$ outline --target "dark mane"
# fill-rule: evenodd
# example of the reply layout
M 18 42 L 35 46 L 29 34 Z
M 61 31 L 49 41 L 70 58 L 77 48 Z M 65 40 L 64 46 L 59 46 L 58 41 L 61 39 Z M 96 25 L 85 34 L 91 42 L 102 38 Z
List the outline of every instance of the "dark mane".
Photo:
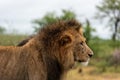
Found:
M 48 25 L 46 25 L 46 26 L 41 28 L 37 35 L 37 39 L 38 41 L 40 37 L 41 38 L 43 39 L 40 41 L 44 41 L 41 43 L 43 43 L 45 47 L 49 45 L 51 45 L 46 43 L 52 41 L 54 44 L 54 40 L 59 39 L 60 36 L 62 32 L 63 32 L 71 28 L 77 30 L 78 32 L 81 27 L 81 24 L 77 21 L 73 19 L 71 20 L 65 21 L 61 20 L 56 22 L 56 23 Z
M 60 32 L 58 31 L 62 31 L 70 28 L 74 28 L 79 29 L 81 26 L 81 24 L 75 20 L 73 19 L 71 20 L 66 21 L 60 20 L 55 22 L 57 23 L 47 25 L 40 29 L 39 33 L 40 35 L 42 31 L 43 32 L 50 34 L 48 33 L 53 33 L 54 34 Z M 55 32 L 54 33 L 54 31 L 55 31 Z
M 56 22 L 57 23 L 47 25 L 41 28 L 38 33 L 37 36 L 38 34 L 38 38 L 39 38 L 45 35 L 46 38 L 50 39 L 51 35 L 53 38 L 53 35 L 58 34 L 58 33 L 66 30 L 66 29 L 73 28 L 79 29 L 81 26 L 82 25 L 75 20 L 73 18 L 72 20 L 66 21 L 61 20 Z M 25 45 L 28 41 L 34 37 L 34 35 L 30 36 L 26 39 L 22 40 L 17 46 L 21 46 Z

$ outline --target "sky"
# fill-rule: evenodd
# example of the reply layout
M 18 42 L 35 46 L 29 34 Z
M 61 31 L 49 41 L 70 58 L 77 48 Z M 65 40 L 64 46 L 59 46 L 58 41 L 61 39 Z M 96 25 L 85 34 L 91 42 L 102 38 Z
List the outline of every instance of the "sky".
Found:
M 105 29 L 103 28 L 107 26 L 105 25 L 99 21 L 95 19 L 94 18 L 96 11 L 97 13 L 96 5 L 97 5 L 102 1 L 100 0 L 0 0 L 0 26 L 4 26 L 7 30 L 8 33 L 12 33 L 12 32 L 16 33 L 29 34 L 33 34 L 34 30 L 32 21 L 36 19 L 41 18 L 48 12 L 54 12 L 58 15 L 61 15 L 61 10 L 64 9 L 74 11 L 74 12 L 76 15 L 78 20 L 82 23 L 84 23 L 86 19 L 89 19 L 91 23 L 91 26 L 96 29 L 96 32 L 92 34 L 95 35 L 97 35 L 102 38 L 106 38 L 104 39 L 110 38 L 111 33 L 110 33 L 109 29 Z

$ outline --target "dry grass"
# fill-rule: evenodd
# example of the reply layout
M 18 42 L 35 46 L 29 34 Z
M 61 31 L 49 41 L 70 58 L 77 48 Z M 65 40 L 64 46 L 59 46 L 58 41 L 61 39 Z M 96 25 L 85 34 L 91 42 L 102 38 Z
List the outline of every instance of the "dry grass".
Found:
M 68 72 L 67 77 L 67 79 L 65 80 L 120 80 L 120 73 L 109 73 L 111 72 L 100 73 L 96 72 L 96 69 L 98 68 L 92 67 L 86 67 L 82 68 L 82 71 L 80 70 L 81 68 L 80 67 L 75 69 L 74 69 Z

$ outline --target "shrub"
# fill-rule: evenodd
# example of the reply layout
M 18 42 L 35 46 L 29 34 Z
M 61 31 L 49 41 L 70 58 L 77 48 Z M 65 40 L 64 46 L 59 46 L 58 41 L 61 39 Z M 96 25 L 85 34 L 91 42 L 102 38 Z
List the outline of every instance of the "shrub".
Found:
M 111 62 L 111 64 L 115 66 L 116 67 L 120 65 L 120 49 L 115 49 L 115 50 L 112 55 Z

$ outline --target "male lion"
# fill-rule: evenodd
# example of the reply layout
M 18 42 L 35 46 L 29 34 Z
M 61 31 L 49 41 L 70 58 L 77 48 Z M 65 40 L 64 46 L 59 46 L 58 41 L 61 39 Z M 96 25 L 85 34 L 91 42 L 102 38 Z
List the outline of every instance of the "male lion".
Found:
M 36 35 L 28 41 L 27 41 L 25 45 L 21 46 L 8 46 L 6 47 L 0 46 L 0 80 L 61 80 L 61 76 L 67 71 L 73 67 L 75 63 L 75 61 L 80 62 L 87 62 L 89 59 L 93 54 L 92 50 L 86 45 L 84 36 L 83 35 L 81 30 L 81 26 L 78 22 L 74 20 L 69 20 L 71 21 L 59 21 L 53 24 L 47 26 L 41 29 L 37 35 Z

